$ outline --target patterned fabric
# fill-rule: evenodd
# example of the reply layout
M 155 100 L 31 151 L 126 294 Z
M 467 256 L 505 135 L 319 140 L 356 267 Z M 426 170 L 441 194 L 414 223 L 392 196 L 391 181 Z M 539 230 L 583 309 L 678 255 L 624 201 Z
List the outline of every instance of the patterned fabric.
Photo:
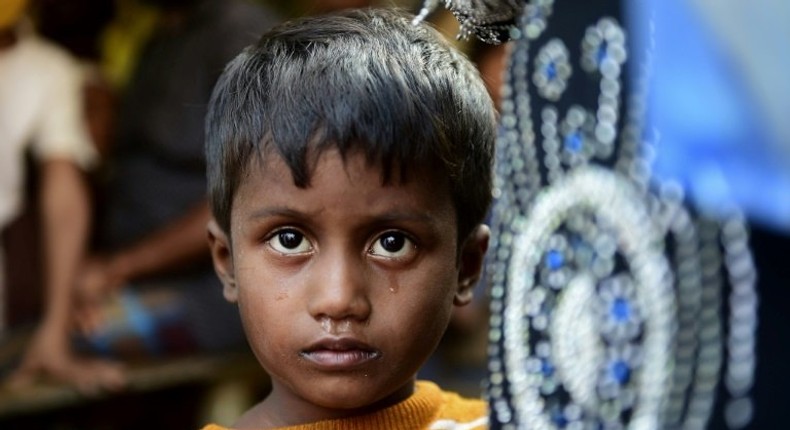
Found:
M 276 430 L 354 430 L 377 429 L 400 430 L 477 430 L 486 429 L 488 423 L 486 403 L 482 400 L 462 398 L 455 393 L 442 391 L 437 385 L 427 381 L 417 381 L 414 394 L 405 401 L 385 409 L 366 415 L 348 418 L 323 421 L 295 426 L 281 427 Z M 225 427 L 212 424 L 206 426 L 201 430 L 231 430 Z
M 755 268 L 749 248 L 746 222 L 737 208 L 728 206 L 724 213 L 710 213 L 690 199 L 683 184 L 671 178 L 657 178 L 651 170 L 655 154 L 663 149 L 660 130 L 647 121 L 646 108 L 654 49 L 650 41 L 632 38 L 622 8 L 636 2 L 589 0 L 582 3 L 559 0 L 522 1 L 520 15 L 506 33 L 514 40 L 502 90 L 501 132 L 498 141 L 490 265 L 492 308 L 489 354 L 489 396 L 492 429 L 614 429 L 705 428 L 712 415 L 723 416 L 729 428 L 745 427 L 753 413 L 749 391 L 753 381 L 756 316 Z M 492 11 L 513 11 L 510 0 L 447 1 L 456 16 L 476 18 L 461 23 L 481 29 L 467 30 L 461 36 L 491 32 Z
M 460 23 L 459 38 L 466 38 L 472 35 L 485 42 L 493 44 L 497 44 L 513 37 L 510 33 L 523 7 L 523 2 L 519 0 L 444 0 L 444 4 L 454 15 Z M 414 21 L 419 22 L 439 6 L 440 0 L 426 0 L 422 9 Z
M 193 354 L 199 351 L 198 339 L 187 316 L 187 304 L 190 297 L 184 285 L 153 285 L 143 290 L 130 285 L 104 305 L 105 321 L 97 331 L 87 336 L 76 334 L 73 340 L 77 350 L 101 355 L 105 357 L 120 359 L 132 357 L 157 356 L 175 356 L 183 354 Z

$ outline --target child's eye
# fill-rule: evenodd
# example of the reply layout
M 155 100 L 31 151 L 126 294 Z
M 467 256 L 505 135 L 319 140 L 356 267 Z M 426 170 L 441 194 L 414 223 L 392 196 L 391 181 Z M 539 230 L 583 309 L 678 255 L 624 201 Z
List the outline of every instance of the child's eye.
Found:
M 369 253 L 378 256 L 390 258 L 402 258 L 407 256 L 415 250 L 415 245 L 405 234 L 395 231 L 391 231 L 385 233 L 378 237 L 369 250 Z
M 283 254 L 297 254 L 309 252 L 312 248 L 312 246 L 302 233 L 295 229 L 287 228 L 276 232 L 268 239 L 268 243 L 274 250 Z

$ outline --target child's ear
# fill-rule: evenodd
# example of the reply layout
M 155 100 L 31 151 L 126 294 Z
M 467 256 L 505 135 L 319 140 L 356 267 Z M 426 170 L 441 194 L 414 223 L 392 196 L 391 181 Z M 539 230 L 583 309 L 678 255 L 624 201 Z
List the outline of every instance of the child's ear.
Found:
M 490 236 L 490 231 L 487 225 L 480 224 L 473 230 L 464 243 L 460 252 L 458 282 L 458 287 L 454 299 L 455 306 L 462 306 L 471 302 L 474 288 L 481 276 Z
M 238 296 L 233 267 L 233 261 L 229 237 L 213 218 L 209 221 L 207 228 L 209 245 L 213 261 L 214 268 L 223 286 L 223 296 L 230 302 L 236 303 Z

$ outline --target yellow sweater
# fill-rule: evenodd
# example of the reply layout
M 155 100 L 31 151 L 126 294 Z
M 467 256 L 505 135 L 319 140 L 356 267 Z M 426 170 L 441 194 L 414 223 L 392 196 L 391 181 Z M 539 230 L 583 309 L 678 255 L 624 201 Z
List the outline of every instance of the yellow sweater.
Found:
M 455 393 L 442 391 L 436 384 L 426 381 L 418 381 L 413 395 L 404 401 L 392 406 L 370 414 L 354 417 L 321 421 L 307 424 L 277 428 L 280 430 L 357 430 L 376 429 L 399 430 L 482 430 L 488 427 L 487 405 L 484 401 L 477 399 L 465 399 Z M 231 430 L 211 423 L 201 430 Z

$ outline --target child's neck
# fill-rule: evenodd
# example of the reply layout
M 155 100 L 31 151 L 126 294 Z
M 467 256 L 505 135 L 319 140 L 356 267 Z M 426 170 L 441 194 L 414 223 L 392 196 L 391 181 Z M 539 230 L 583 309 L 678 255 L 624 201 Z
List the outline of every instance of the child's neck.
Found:
M 350 409 L 342 409 L 328 408 L 313 404 L 284 388 L 279 383 L 273 383 L 273 388 L 269 396 L 249 410 L 235 423 L 233 428 L 242 429 L 267 429 L 312 423 L 320 421 L 353 417 L 371 413 L 387 408 L 408 399 L 414 392 L 415 380 L 411 381 L 400 389 L 377 402 L 362 408 Z

